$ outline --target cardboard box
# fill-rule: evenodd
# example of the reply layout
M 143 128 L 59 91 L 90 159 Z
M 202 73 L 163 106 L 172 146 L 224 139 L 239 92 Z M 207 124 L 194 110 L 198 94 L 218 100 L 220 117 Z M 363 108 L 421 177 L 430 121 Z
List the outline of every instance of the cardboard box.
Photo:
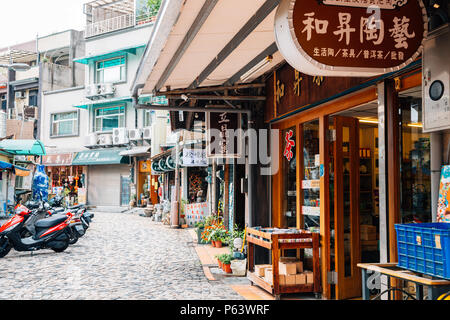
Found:
M 303 273 L 299 274 L 297 274 L 296 277 L 296 283 L 297 285 L 306 284 L 307 278 L 306 280 L 306 275 Z
M 272 266 L 267 264 L 265 265 L 255 265 L 255 273 L 256 275 L 261 277 L 265 277 L 265 269 L 273 267 Z
M 264 269 L 265 271 L 265 275 L 264 277 L 265 281 L 271 284 L 273 284 L 273 273 L 272 268 L 266 268 Z
M 288 275 L 295 275 L 297 272 L 297 266 L 295 262 L 284 262 L 280 261 L 279 264 L 279 274 Z
M 296 273 L 302 273 L 303 271 L 303 262 L 294 257 L 283 257 L 279 259 L 281 262 L 294 263 L 296 264 Z
M 304 273 L 306 276 L 306 283 L 309 284 L 313 284 L 314 282 L 314 275 L 312 271 L 305 271 Z
M 284 275 L 279 275 L 279 285 L 286 285 L 286 276 Z
M 285 281 L 286 285 L 295 285 L 296 283 L 296 275 L 286 275 L 285 277 Z

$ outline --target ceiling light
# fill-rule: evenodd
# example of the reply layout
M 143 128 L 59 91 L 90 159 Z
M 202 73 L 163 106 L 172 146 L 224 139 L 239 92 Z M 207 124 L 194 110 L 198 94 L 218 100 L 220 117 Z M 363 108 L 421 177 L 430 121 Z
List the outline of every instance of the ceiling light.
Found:
M 241 76 L 240 80 L 243 82 L 247 81 L 250 78 L 256 73 L 266 66 L 267 65 L 271 63 L 273 59 L 273 57 L 274 56 L 270 55 L 260 62 L 258 63 L 245 73 Z
M 407 126 L 412 127 L 419 128 L 423 128 L 423 124 L 421 123 L 408 123 Z
M 364 123 L 378 124 L 378 119 L 359 119 L 358 117 L 359 122 Z

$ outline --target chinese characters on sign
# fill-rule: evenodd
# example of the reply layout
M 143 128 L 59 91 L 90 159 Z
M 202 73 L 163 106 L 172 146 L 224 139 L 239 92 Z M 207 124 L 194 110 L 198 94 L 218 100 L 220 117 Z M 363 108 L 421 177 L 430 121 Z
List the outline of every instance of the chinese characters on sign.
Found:
M 236 158 L 241 156 L 241 142 L 240 138 L 241 120 L 241 115 L 237 113 L 227 112 L 209 112 L 206 117 L 207 121 L 207 158 Z
M 285 138 L 286 144 L 285 148 L 284 155 L 289 162 L 291 161 L 294 155 L 292 149 L 295 145 L 295 141 L 292 139 L 293 135 L 293 131 L 291 130 L 289 130 L 286 134 Z
M 346 70 L 363 75 L 363 71 L 354 68 L 366 68 L 366 77 L 368 68 L 376 74 L 390 72 L 411 62 L 418 57 L 422 48 L 422 44 L 427 32 L 427 20 L 426 13 L 421 0 L 296 0 L 283 0 L 277 12 L 276 22 L 277 44 L 281 52 L 292 66 L 310 75 L 339 75 L 346 75 L 342 71 Z M 293 53 L 288 51 L 289 42 L 297 47 L 298 51 Z M 283 24 L 286 19 L 293 28 L 286 29 Z M 293 10 L 288 10 L 294 1 Z M 319 70 L 316 74 L 310 70 Z

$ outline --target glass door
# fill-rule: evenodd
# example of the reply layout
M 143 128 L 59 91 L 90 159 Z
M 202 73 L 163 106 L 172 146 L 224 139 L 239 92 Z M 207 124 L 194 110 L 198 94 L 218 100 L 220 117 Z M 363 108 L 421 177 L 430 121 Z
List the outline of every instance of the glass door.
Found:
M 334 121 L 334 127 L 335 129 L 333 150 L 334 152 L 334 211 L 334 236 L 335 238 L 334 249 L 336 280 L 336 285 L 335 289 L 336 299 L 345 299 L 361 296 L 361 273 L 357 266 L 360 261 L 359 206 L 359 175 L 360 165 L 359 142 L 359 120 L 355 118 L 335 116 Z

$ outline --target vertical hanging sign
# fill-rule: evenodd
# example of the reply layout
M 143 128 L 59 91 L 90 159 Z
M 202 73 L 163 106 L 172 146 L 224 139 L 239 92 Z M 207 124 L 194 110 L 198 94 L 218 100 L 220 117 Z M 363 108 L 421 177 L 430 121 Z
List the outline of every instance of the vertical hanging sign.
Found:
M 291 161 L 294 155 L 292 149 L 295 145 L 295 141 L 292 139 L 293 135 L 294 134 L 292 130 L 290 130 L 286 133 L 285 140 L 286 144 L 285 146 L 284 155 L 289 162 Z

